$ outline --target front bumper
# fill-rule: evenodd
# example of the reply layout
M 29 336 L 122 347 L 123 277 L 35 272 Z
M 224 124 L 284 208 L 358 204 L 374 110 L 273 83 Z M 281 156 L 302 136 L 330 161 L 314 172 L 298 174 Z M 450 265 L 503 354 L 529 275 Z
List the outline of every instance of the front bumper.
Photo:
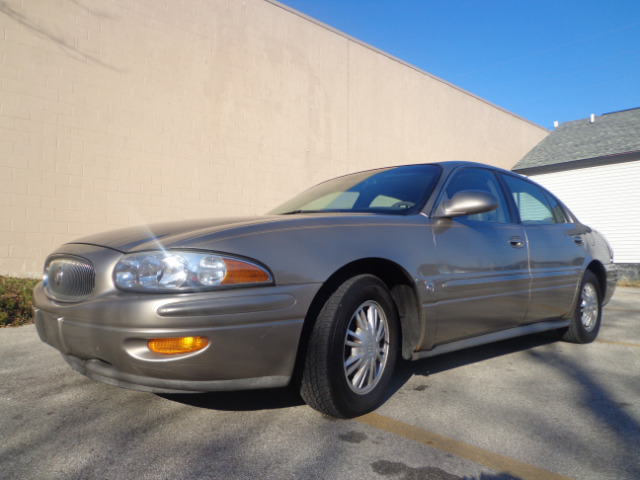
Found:
M 48 298 L 41 283 L 34 291 L 34 314 L 37 331 L 42 340 L 60 351 L 67 362 L 80 373 L 101 382 L 137 390 L 168 393 L 250 389 L 286 386 L 293 371 L 303 323 L 308 307 L 319 286 L 314 284 L 252 288 L 212 292 L 174 295 L 132 294 L 115 291 L 74 304 L 57 302 Z M 146 348 L 147 340 L 154 337 L 205 336 L 210 344 L 202 350 L 188 354 L 166 355 L 154 353 Z

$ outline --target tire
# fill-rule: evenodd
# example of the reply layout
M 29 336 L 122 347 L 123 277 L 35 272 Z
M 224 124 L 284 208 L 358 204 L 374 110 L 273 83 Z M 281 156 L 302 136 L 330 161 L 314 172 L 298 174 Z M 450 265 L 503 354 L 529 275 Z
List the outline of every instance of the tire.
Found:
M 600 329 L 602 312 L 602 297 L 601 288 L 598 280 L 592 272 L 587 270 L 585 273 L 580 286 L 578 300 L 575 309 L 571 324 L 563 334 L 561 338 L 568 342 L 584 344 L 593 342 L 596 338 Z
M 351 418 L 372 411 L 383 402 L 386 390 L 391 379 L 398 353 L 399 333 L 397 310 L 388 290 L 382 281 L 373 275 L 358 275 L 344 282 L 328 299 L 319 313 L 312 331 L 306 353 L 300 392 L 302 397 L 309 406 L 325 414 L 340 418 Z

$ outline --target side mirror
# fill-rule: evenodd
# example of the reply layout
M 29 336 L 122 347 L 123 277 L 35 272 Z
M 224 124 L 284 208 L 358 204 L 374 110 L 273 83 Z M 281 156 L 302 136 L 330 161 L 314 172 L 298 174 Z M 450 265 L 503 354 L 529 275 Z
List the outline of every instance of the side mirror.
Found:
M 440 203 L 435 213 L 434 218 L 451 218 L 461 216 L 488 212 L 494 210 L 498 207 L 499 203 L 498 199 L 493 195 L 487 192 L 471 190 L 461 191 L 454 194 L 452 198 L 447 201 Z

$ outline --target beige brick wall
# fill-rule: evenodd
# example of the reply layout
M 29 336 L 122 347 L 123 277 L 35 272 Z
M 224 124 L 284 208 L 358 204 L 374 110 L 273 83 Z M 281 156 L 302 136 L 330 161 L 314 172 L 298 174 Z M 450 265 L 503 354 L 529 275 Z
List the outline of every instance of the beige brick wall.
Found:
M 466 159 L 510 167 L 547 134 L 545 130 L 277 4 L 263 0 L 1 0 L 0 15 L 0 275 L 39 276 L 44 257 L 59 244 L 81 235 L 127 225 L 183 218 L 262 213 L 302 189 L 332 176 L 377 166 L 454 159 Z

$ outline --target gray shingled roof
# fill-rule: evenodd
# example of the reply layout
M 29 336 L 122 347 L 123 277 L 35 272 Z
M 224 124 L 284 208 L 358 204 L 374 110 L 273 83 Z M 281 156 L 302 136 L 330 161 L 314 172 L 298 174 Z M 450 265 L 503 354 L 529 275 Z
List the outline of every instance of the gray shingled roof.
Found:
M 548 135 L 513 167 L 514 171 L 548 166 L 634 152 L 640 152 L 640 108 L 633 109 L 596 116 L 594 123 L 590 123 L 590 118 L 563 123 Z

